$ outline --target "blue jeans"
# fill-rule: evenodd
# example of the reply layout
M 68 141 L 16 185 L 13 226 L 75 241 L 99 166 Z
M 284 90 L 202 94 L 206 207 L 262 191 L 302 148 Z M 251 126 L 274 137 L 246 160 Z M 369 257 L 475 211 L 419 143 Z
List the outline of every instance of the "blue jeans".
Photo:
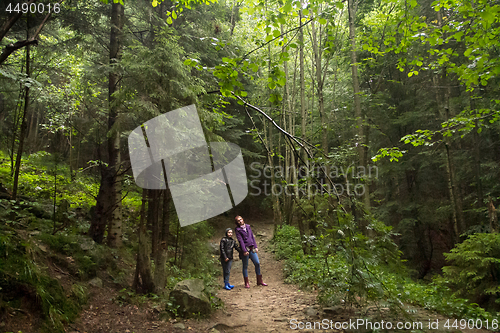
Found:
M 233 260 L 230 260 L 226 262 L 224 259 L 221 259 L 222 266 L 223 270 L 224 283 L 229 283 L 230 272 Z
M 244 277 L 248 277 L 248 266 L 249 258 L 253 263 L 255 267 L 256 276 L 257 275 L 261 275 L 260 270 L 260 264 L 259 259 L 257 253 L 251 252 L 250 252 L 248 256 L 243 256 L 242 260 L 243 268 L 243 275 Z

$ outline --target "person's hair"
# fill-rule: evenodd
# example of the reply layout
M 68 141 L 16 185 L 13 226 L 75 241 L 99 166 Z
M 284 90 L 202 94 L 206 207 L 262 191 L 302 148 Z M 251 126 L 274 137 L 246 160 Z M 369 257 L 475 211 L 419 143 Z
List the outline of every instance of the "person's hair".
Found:
M 237 219 L 241 217 L 242 216 L 239 215 L 235 216 L 235 220 L 234 218 L 235 224 L 238 228 L 239 226 Z

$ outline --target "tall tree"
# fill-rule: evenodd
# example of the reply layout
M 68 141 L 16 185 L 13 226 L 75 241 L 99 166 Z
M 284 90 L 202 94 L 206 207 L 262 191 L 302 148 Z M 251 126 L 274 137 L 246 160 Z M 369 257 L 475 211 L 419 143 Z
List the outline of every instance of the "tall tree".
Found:
M 356 119 L 357 135 L 357 143 L 360 168 L 361 166 L 365 173 L 367 172 L 368 145 L 365 127 L 364 115 L 361 108 L 360 91 L 356 42 L 356 30 L 355 26 L 357 7 L 357 0 L 348 0 L 348 12 L 349 34 L 350 44 L 351 48 L 350 53 L 352 79 L 354 106 L 354 111 Z M 364 200 L 364 209 L 369 212 L 370 210 L 370 194 L 369 183 L 364 179 L 364 192 L 363 196 Z
M 21 130 L 20 132 L 18 149 L 16 157 L 15 169 L 14 171 L 13 192 L 12 196 L 14 200 L 17 200 L 18 188 L 19 175 L 21 164 L 21 159 L 24 149 L 24 145 L 26 134 L 27 129 L 27 125 L 26 121 L 30 99 L 29 100 L 30 85 L 26 84 L 25 88 L 24 99 L 24 108 L 23 113 L 21 117 Z M 30 45 L 27 45 L 25 59 L 26 57 L 26 77 L 30 79 Z M 27 24 L 27 35 L 29 35 L 29 18 Z
M 110 65 L 108 81 L 108 108 L 107 141 L 108 165 L 101 164 L 101 183 L 99 192 L 96 203 L 95 213 L 89 233 L 96 242 L 102 242 L 107 227 L 108 232 L 107 240 L 109 245 L 113 247 L 119 247 L 122 241 L 121 184 L 122 174 L 120 136 L 120 127 L 117 122 L 120 112 L 120 106 L 116 94 L 119 90 L 119 65 L 122 42 L 122 32 L 124 20 L 124 6 L 118 2 L 113 2 L 110 15 L 111 19 L 109 64 Z

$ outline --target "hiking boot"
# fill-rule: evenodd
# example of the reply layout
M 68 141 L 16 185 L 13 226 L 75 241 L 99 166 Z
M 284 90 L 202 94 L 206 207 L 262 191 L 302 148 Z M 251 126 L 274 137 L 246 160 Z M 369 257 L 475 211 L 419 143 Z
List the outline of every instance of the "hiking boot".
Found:
M 245 287 L 246 288 L 250 288 L 249 280 L 248 277 L 244 277 Z
M 257 285 L 266 286 L 267 286 L 267 284 L 263 282 L 262 277 L 262 275 L 257 275 Z

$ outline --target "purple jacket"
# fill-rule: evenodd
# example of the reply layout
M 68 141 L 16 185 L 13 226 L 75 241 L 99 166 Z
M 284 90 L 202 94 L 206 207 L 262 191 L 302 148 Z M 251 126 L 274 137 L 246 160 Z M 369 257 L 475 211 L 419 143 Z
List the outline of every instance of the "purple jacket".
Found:
M 250 227 L 250 225 L 246 224 L 246 232 L 240 227 L 235 228 L 235 232 L 241 248 L 242 252 L 241 254 L 245 252 L 251 247 L 257 248 L 257 245 L 252 231 Z

